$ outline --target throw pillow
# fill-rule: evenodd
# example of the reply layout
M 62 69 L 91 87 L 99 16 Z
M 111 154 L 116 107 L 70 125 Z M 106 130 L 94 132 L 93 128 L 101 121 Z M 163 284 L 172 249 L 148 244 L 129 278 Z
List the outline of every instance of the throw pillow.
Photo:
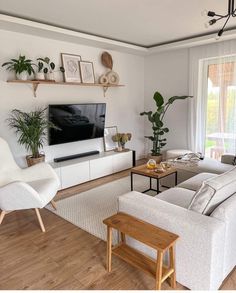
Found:
M 203 182 L 199 190 L 195 194 L 190 204 L 189 209 L 206 215 L 210 215 L 217 206 L 236 192 L 236 167 L 229 171 L 215 177 L 209 179 Z

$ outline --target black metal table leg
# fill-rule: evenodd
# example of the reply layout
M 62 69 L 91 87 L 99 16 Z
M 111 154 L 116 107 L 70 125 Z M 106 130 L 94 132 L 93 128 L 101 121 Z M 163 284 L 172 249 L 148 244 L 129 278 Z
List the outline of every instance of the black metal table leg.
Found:
M 133 191 L 133 173 L 131 171 L 131 191 Z
M 160 192 L 160 191 L 159 187 L 160 189 L 159 184 L 159 178 L 157 178 L 157 191 L 156 189 L 158 195 Z
M 177 170 L 175 173 L 175 186 L 176 186 L 178 182 L 177 179 Z

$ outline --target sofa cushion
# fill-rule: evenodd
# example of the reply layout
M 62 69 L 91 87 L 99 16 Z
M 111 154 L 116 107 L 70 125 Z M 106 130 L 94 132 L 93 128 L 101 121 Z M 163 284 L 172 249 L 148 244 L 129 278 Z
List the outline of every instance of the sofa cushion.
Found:
M 200 188 L 203 182 L 204 181 L 206 180 L 214 177 L 218 175 L 211 173 L 201 173 L 179 184 L 178 187 L 179 187 L 191 190 L 196 191 Z
M 171 188 L 162 192 L 156 196 L 155 197 L 162 200 L 170 203 L 187 209 L 190 204 L 195 193 L 194 191 L 182 188 L 176 187 L 175 188 Z
M 236 192 L 236 166 L 233 169 L 220 175 L 214 177 L 203 182 L 203 183 L 199 190 L 195 194 L 191 203 L 190 204 L 189 209 L 206 215 L 210 215 L 217 206 Z
M 231 221 L 232 223 L 232 215 L 234 218 L 235 213 L 236 201 L 236 194 L 233 194 L 232 196 L 223 202 L 212 212 L 210 216 L 220 220 L 224 222 L 228 222 Z

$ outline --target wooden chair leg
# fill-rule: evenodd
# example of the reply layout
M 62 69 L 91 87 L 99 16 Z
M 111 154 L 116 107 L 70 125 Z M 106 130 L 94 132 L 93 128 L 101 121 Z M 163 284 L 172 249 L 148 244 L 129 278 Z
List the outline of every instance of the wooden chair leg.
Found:
M 38 208 L 35 208 L 35 211 L 40 225 L 42 232 L 45 232 L 45 228 L 43 222 Z
M 1 224 L 7 212 L 6 211 L 2 211 L 0 217 L 0 224 Z
M 54 209 L 57 210 L 56 204 L 54 200 L 51 200 L 51 204 Z

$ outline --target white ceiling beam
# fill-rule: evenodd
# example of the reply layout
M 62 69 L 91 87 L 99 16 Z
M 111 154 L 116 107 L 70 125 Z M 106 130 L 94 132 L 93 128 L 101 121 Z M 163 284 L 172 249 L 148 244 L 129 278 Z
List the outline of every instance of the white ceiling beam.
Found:
M 236 38 L 236 29 L 228 31 L 225 31 L 223 35 L 220 39 L 216 40 L 216 33 L 199 37 L 197 37 L 191 38 L 186 40 L 178 41 L 171 43 L 161 45 L 152 47 L 148 49 L 148 54 L 154 54 L 165 51 L 180 49 L 185 48 L 189 48 L 202 45 L 215 43 L 229 40 L 234 39 Z
M 12 31 L 21 33 L 34 35 L 57 40 L 69 42 L 98 47 L 108 50 L 115 50 L 119 51 L 143 56 L 148 55 L 155 54 L 160 52 L 179 49 L 184 48 L 188 48 L 201 45 L 224 41 L 236 38 L 236 29 L 228 31 L 225 31 L 223 36 L 219 40 L 215 41 L 216 34 L 211 34 L 206 36 L 196 37 L 181 41 L 160 45 L 155 46 L 150 48 L 146 48 L 141 46 L 134 45 L 101 37 L 83 33 L 50 25 L 40 23 L 33 21 L 26 20 L 21 18 L 0 14 L 0 29 L 5 30 Z
M 130 44 L 101 37 L 83 33 L 67 29 L 60 28 L 55 26 L 44 24 L 33 21 L 26 20 L 21 18 L 0 14 L 0 29 L 5 30 L 12 31 L 21 33 L 34 35 L 43 37 L 67 42 L 78 43 L 84 45 L 94 46 L 108 50 L 117 50 L 123 52 L 135 54 L 140 55 L 144 55 L 148 53 L 148 49 L 143 47 Z

